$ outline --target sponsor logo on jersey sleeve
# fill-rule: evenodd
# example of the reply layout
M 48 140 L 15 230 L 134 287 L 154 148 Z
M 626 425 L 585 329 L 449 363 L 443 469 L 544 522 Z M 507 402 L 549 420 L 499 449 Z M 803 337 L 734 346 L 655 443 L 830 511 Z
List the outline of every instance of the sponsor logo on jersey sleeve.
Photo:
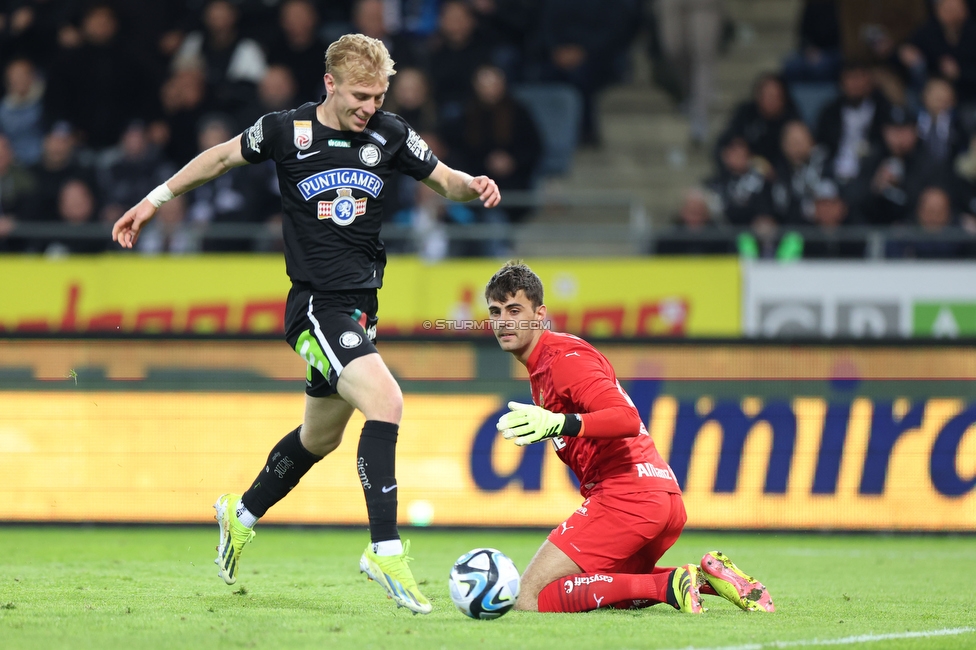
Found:
M 386 138 L 374 131 L 370 129 L 366 128 L 363 132 L 367 135 L 375 140 L 381 144 L 385 146 L 387 142 Z
M 293 121 L 294 137 L 294 145 L 300 150 L 307 150 L 312 144 L 312 121 Z
M 375 145 L 370 143 L 362 146 L 359 152 L 359 157 L 362 163 L 367 166 L 372 167 L 379 163 L 381 158 L 381 153 L 379 148 Z
M 377 198 L 382 190 L 384 182 L 378 175 L 362 169 L 340 168 L 317 173 L 304 179 L 297 184 L 298 189 L 306 201 L 322 193 L 341 188 L 347 188 L 358 189 L 366 193 L 373 198 Z
M 425 141 L 412 129 L 408 129 L 408 136 L 406 142 L 407 148 L 419 159 L 425 161 L 429 160 L 431 155 L 431 150 Z
M 247 129 L 246 136 L 246 141 L 248 148 L 256 153 L 259 153 L 261 144 L 264 138 L 263 129 L 263 116 L 257 120 L 254 125 Z
M 350 224 L 358 217 L 366 213 L 368 198 L 352 198 L 350 188 L 342 188 L 337 191 L 338 196 L 331 201 L 319 201 L 317 205 L 317 216 L 319 220 L 332 219 L 338 226 L 346 226 Z

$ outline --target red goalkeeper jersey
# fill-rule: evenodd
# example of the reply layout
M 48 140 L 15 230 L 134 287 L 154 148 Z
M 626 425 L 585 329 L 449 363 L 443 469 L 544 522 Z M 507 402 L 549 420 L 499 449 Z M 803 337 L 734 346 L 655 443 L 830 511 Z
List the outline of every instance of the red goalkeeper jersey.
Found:
M 556 413 L 579 414 L 583 425 L 577 437 L 562 436 L 553 439 L 557 456 L 573 470 L 581 484 L 581 494 L 587 498 L 593 489 L 610 490 L 620 493 L 651 491 L 681 492 L 671 469 L 659 454 L 632 401 L 620 385 L 608 360 L 587 342 L 573 335 L 545 331 L 527 361 L 533 399 L 536 404 Z

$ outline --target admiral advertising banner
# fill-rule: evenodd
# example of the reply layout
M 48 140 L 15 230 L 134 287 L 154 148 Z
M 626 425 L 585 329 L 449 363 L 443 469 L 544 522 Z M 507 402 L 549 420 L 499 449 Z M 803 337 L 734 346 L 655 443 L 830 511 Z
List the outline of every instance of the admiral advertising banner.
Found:
M 832 262 L 802 262 L 787 264 L 760 262 L 746 264 L 743 269 L 743 332 L 749 336 L 766 337 L 931 338 L 976 337 L 976 264 L 960 262 Z
M 290 287 L 281 256 L 207 256 L 152 258 L 119 255 L 86 259 L 0 258 L 0 332 L 103 332 L 253 334 L 283 332 L 284 299 Z M 547 286 L 546 300 L 555 328 L 595 337 L 645 335 L 730 337 L 740 334 L 740 273 L 735 258 L 700 260 L 613 259 L 528 260 Z M 391 257 L 380 294 L 379 333 L 384 334 L 470 334 L 487 315 L 483 295 L 484 285 L 501 264 L 497 261 L 452 261 L 428 266 L 415 257 Z
M 691 528 L 940 531 L 976 531 L 976 351 L 962 347 L 871 347 L 716 345 L 601 345 L 682 487 Z M 125 345 L 117 345 L 113 356 L 98 346 L 83 354 L 60 350 L 12 355 L 20 340 L 0 348 L 0 471 L 6 478 L 0 489 L 0 521 L 146 521 L 146 500 L 153 501 L 152 522 L 208 522 L 216 495 L 246 487 L 264 464 L 269 447 L 299 421 L 303 408 L 302 385 L 269 356 L 248 366 L 237 381 L 227 375 L 233 357 L 246 358 L 252 341 L 151 357 L 142 352 L 140 372 L 123 381 L 98 371 L 127 353 Z M 485 359 L 505 356 L 491 344 L 457 342 L 420 349 L 385 343 L 381 350 L 395 362 L 406 395 L 397 462 L 402 523 L 486 526 L 555 526 L 581 504 L 577 483 L 546 443 L 519 449 L 496 434 L 494 425 L 509 399 L 527 400 L 528 387 L 515 368 L 487 379 Z M 351 420 L 344 445 L 314 468 L 266 518 L 278 523 L 365 524 L 365 509 L 354 458 L 361 417 Z M 211 380 L 190 391 L 192 377 L 210 365 Z M 439 380 L 428 368 L 449 368 L 452 363 L 468 366 Z M 86 361 L 73 375 L 71 362 Z M 48 354 L 45 366 L 30 364 Z

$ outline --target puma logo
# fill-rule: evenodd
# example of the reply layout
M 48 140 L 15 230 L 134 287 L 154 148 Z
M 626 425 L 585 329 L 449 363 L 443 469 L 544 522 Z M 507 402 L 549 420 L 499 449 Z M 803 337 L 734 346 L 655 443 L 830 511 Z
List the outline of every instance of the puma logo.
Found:
M 571 356 L 575 356 L 579 357 L 580 355 L 579 353 L 574 351 L 565 355 L 567 357 Z
M 572 526 L 567 526 L 567 522 L 562 522 L 561 525 L 563 529 L 561 532 L 561 535 L 564 534 L 570 529 L 575 528 Z
M 593 594 L 594 599 L 596 603 L 597 608 L 601 607 L 602 599 L 603 601 L 604 597 L 597 597 L 596 594 Z
M 306 153 L 298 152 L 296 154 L 296 158 L 299 160 L 303 160 L 316 154 L 320 153 L 320 149 L 315 151 Z

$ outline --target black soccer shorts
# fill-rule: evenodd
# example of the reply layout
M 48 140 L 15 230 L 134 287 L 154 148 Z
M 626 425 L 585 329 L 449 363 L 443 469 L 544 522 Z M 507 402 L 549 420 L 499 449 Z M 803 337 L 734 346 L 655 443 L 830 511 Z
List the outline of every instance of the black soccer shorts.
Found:
M 285 317 L 286 341 L 307 362 L 306 393 L 314 397 L 325 397 L 335 394 L 338 379 L 344 367 L 354 359 L 377 351 L 375 345 L 377 319 L 375 315 L 377 308 L 376 290 L 368 290 L 341 292 L 317 292 L 294 283 L 287 297 Z

